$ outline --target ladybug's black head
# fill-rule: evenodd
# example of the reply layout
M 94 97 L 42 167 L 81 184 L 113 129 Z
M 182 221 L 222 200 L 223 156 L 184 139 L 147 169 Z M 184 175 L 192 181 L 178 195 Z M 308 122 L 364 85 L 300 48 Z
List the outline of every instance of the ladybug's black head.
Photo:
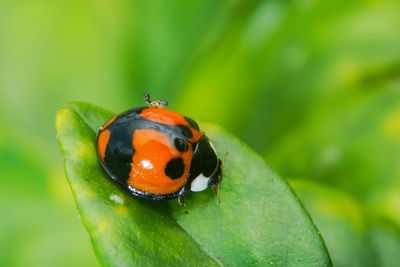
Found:
M 216 151 L 214 147 L 206 135 L 203 135 L 200 139 L 195 145 L 194 152 L 189 173 L 189 177 L 188 179 L 191 191 L 197 192 L 205 190 L 210 185 L 213 189 L 221 182 L 222 178 L 222 163 L 218 156 Z

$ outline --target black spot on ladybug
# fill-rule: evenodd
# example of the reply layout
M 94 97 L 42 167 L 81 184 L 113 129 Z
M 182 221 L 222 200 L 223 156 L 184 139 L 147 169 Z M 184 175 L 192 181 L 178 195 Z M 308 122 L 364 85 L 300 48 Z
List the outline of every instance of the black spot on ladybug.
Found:
M 197 123 L 193 120 L 187 117 L 184 117 L 184 118 L 188 123 L 189 125 L 198 131 L 199 131 L 199 127 Z
M 105 163 L 107 167 L 112 173 L 119 182 L 122 183 L 126 181 L 129 177 L 131 169 L 132 156 L 134 155 L 135 151 L 132 145 L 132 130 L 126 125 L 121 125 L 118 127 L 114 127 L 114 125 L 110 125 L 111 136 L 106 149 L 105 154 Z
M 193 136 L 192 132 L 191 131 L 187 126 L 182 125 L 178 125 L 176 126 L 180 131 L 180 132 L 184 137 L 188 138 L 192 138 Z
M 186 141 L 184 139 L 180 138 L 175 138 L 174 140 L 174 144 L 177 150 L 181 152 L 184 152 L 188 150 L 188 145 Z
M 173 159 L 168 162 L 165 168 L 165 174 L 172 179 L 176 179 L 181 177 L 183 175 L 185 166 L 184 165 L 182 158 L 178 157 Z

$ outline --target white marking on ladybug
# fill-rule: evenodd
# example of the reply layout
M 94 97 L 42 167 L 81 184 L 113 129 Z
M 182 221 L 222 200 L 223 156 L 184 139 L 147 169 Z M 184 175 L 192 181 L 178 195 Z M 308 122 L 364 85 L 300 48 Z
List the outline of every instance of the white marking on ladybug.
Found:
M 210 177 L 206 177 L 202 174 L 201 174 L 198 176 L 192 181 L 190 189 L 193 192 L 199 192 L 205 190 L 208 186 L 208 184 Z

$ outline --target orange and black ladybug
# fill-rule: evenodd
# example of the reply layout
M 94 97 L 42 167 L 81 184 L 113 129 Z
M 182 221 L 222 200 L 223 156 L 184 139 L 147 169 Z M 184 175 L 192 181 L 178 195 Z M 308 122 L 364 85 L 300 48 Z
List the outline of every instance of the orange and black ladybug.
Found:
M 166 100 L 151 101 L 148 94 L 144 92 L 147 107 L 133 108 L 113 117 L 104 124 L 100 129 L 97 136 L 97 155 L 102 166 L 109 176 L 136 196 L 156 200 L 179 198 L 180 202 L 184 205 L 182 196 L 189 190 L 195 192 L 204 191 L 209 185 L 217 193 L 222 179 L 222 163 L 209 139 L 200 129 L 195 121 L 165 108 L 167 104 Z

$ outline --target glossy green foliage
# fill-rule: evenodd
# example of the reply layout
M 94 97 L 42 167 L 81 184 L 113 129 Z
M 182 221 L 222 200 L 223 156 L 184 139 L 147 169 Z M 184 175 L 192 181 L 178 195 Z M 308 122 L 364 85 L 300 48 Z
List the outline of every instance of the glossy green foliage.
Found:
M 369 213 L 367 209 L 347 194 L 337 190 L 306 180 L 291 180 L 290 183 L 299 195 L 306 207 L 309 211 L 315 223 L 323 236 L 332 258 L 333 265 L 338 267 L 351 266 L 369 266 L 373 267 L 378 266 L 397 266 L 400 259 L 399 250 L 400 252 L 400 228 L 394 223 L 388 220 L 384 220 L 376 215 Z
M 157 265 L 170 266 L 314 266 L 330 266 L 330 260 L 323 241 L 316 228 L 288 184 L 273 173 L 260 157 L 235 138 L 218 127 L 204 123 L 199 124 L 214 143 L 219 153 L 230 152 L 225 164 L 220 205 L 211 190 L 199 193 L 188 193 L 186 200 L 186 208 L 181 207 L 176 200 L 166 201 L 156 201 L 144 200 L 133 196 L 110 180 L 100 167 L 95 150 L 95 137 L 98 129 L 113 114 L 96 106 L 80 102 L 74 102 L 62 108 L 58 113 L 56 123 L 59 143 L 65 158 L 65 170 L 84 224 L 90 235 L 95 252 L 101 264 L 107 266 L 153 266 Z

